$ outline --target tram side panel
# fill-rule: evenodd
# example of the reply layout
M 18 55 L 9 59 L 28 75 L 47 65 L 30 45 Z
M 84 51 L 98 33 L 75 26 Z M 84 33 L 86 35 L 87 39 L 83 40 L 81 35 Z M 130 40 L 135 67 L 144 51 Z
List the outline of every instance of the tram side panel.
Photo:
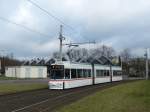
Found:
M 95 84 L 103 83 L 110 82 L 110 77 L 96 77 L 95 80 Z
M 122 70 L 121 67 L 117 67 L 113 69 L 112 76 L 112 81 L 119 81 L 123 80 L 122 74 Z
M 123 76 L 113 76 L 112 79 L 112 81 L 119 81 L 123 80 L 122 77 Z
M 64 83 L 65 82 L 56 80 L 53 80 L 49 81 L 49 82 L 48 86 L 49 84 L 49 89 L 64 89 Z
M 64 88 L 67 89 L 72 88 L 85 86 L 90 85 L 92 85 L 92 78 L 86 78 L 82 79 L 76 79 L 68 81 L 65 81 L 64 84 Z
M 94 76 L 95 78 L 94 77 L 95 83 L 95 84 L 104 83 L 110 82 L 109 69 L 109 67 L 99 66 L 95 66 L 95 68 L 94 72 L 95 70 L 94 74 L 95 72 Z

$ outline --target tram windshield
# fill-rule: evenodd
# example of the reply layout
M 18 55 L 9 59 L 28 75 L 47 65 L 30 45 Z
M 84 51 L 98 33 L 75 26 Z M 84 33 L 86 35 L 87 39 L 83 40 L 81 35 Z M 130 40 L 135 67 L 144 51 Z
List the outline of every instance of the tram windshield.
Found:
M 64 66 L 62 65 L 52 65 L 51 67 L 51 71 L 50 78 L 53 79 L 63 79 L 64 77 Z

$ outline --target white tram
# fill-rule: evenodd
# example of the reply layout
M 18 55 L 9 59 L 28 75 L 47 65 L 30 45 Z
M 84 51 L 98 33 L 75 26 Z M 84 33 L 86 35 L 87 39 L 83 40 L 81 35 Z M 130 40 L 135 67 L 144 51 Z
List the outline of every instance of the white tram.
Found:
M 67 89 L 72 88 L 79 87 L 83 86 L 96 84 L 109 82 L 114 81 L 121 81 L 122 79 L 122 68 L 119 66 L 102 65 L 98 64 L 73 63 L 66 61 L 62 61 L 64 62 L 56 62 L 56 63 L 51 65 L 51 72 L 49 84 L 49 89 Z

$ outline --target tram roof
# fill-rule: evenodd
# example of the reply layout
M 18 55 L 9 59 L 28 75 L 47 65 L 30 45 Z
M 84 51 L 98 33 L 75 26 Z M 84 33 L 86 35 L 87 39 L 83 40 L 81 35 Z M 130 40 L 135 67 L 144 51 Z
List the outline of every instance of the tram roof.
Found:
M 62 62 L 57 62 L 51 65 L 64 65 L 65 68 L 69 68 L 76 69 L 76 68 L 81 69 L 91 69 L 92 67 L 90 63 L 82 63 L 76 62 L 64 61 L 60 61 Z M 110 65 L 94 64 L 95 66 L 95 68 L 99 68 L 100 67 L 102 69 L 110 69 Z M 121 67 L 119 66 L 112 66 L 112 69 L 121 70 Z
M 60 65 L 67 65 L 65 64 L 69 65 L 71 64 L 80 65 L 90 65 L 90 67 L 92 63 L 86 63 L 77 62 L 63 61 L 58 61 L 52 64 L 53 65 L 57 64 Z M 96 63 L 93 63 L 94 65 L 101 66 L 110 66 L 110 64 L 105 65 Z M 112 64 L 112 66 L 113 66 L 113 65 Z M 117 67 L 117 66 L 116 65 L 116 67 Z

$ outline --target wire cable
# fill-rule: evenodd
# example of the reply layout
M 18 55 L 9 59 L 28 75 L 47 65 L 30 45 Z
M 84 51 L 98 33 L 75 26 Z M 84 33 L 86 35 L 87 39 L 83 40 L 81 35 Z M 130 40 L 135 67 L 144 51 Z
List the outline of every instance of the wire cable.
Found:
M 73 31 L 74 31 L 75 34 L 75 32 L 78 33 L 78 31 L 69 25 L 62 21 L 62 20 L 55 16 L 51 13 L 45 9 L 41 7 L 41 6 L 34 2 L 36 0 L 26 0 L 29 2 L 33 5 L 38 8 L 49 16 L 51 17 L 62 24 L 63 25 L 69 28 Z M 84 37 L 80 35 L 80 37 L 84 38 L 86 37 Z
M 29 2 L 44 12 L 51 17 L 65 26 L 73 30 L 76 30 L 69 25 L 65 23 L 60 19 L 52 14 L 53 13 L 48 12 L 48 11 L 37 4 L 31 0 L 26 0 Z
M 49 35 L 42 33 L 36 30 L 30 28 L 21 24 L 19 24 L 15 22 L 0 16 L 0 20 L 4 21 L 5 22 L 13 24 L 19 27 L 21 27 L 31 32 L 33 32 L 45 37 L 51 37 Z

